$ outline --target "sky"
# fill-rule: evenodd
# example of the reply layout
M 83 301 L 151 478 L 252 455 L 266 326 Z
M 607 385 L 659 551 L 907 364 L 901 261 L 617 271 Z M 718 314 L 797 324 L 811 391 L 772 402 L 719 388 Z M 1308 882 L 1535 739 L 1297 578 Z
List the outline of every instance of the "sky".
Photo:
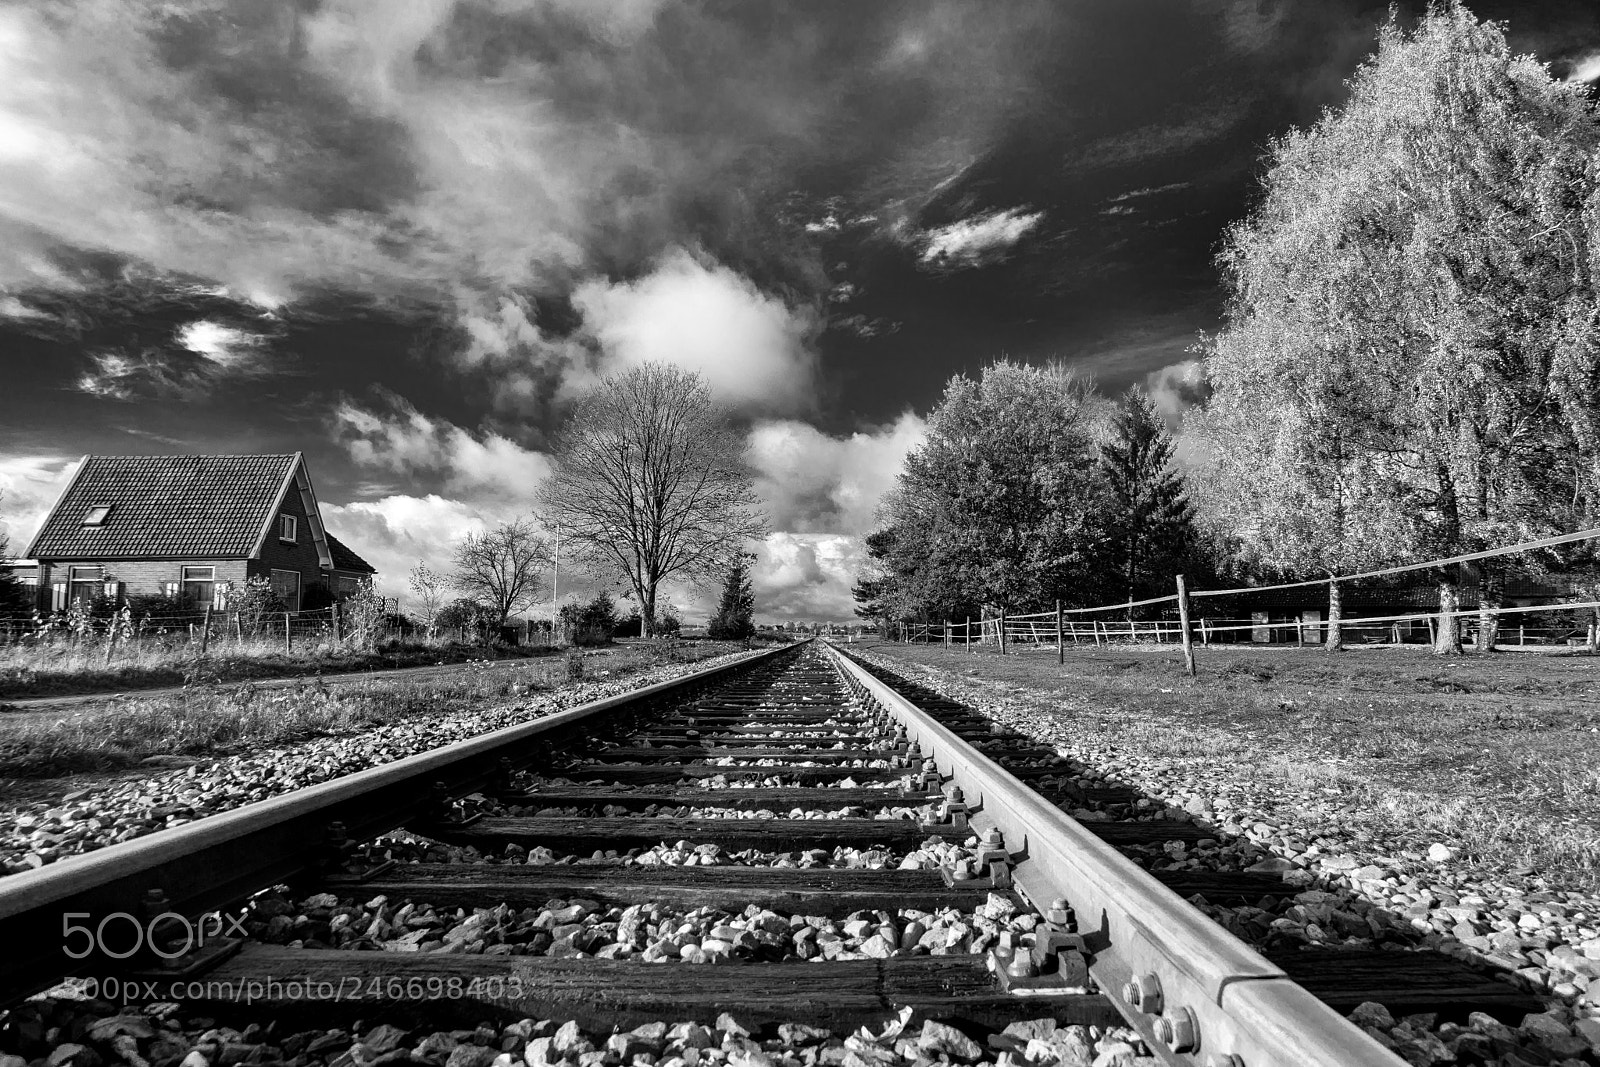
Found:
M 330 529 L 376 566 L 387 592 L 406 596 L 405 574 L 421 560 L 440 570 L 459 536 L 533 511 L 552 436 L 574 397 L 609 373 L 661 359 L 700 371 L 741 425 L 773 532 L 756 550 L 757 616 L 764 621 L 844 619 L 874 513 L 949 377 L 1003 358 L 1077 365 L 1111 391 L 1145 384 L 1176 421 L 1199 393 L 1189 347 L 1218 321 L 1222 297 L 1213 260 L 1225 227 L 1249 211 L 1270 140 L 1340 103 L 1389 6 L 1355 0 L 463 0 L 15 0 L 0 7 L 0 524 L 22 550 L 79 455 L 304 451 Z M 1561 77 L 1600 83 L 1600 7 L 1589 0 L 1501 0 L 1471 4 Z M 715 590 L 673 589 L 667 599 L 702 618 Z M 606 582 L 568 580 L 564 592 L 586 595 Z

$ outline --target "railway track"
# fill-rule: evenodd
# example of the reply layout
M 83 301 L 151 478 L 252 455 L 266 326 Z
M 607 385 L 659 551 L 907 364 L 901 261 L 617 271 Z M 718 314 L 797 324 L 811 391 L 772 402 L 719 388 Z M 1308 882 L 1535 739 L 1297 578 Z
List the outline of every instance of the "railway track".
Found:
M 1513 994 L 1402 974 L 1389 959 L 1294 967 L 1256 954 L 1184 899 L 1248 900 L 1282 890 L 1274 877 L 1187 872 L 1155 878 L 1120 851 L 1205 833 L 1191 824 L 1150 821 L 1076 823 L 1059 806 L 1082 798 L 1064 760 L 958 706 L 918 693 L 919 707 L 841 651 L 807 644 L 766 653 L 0 880 L 0 995 L 10 1004 L 73 975 L 76 989 L 103 1000 L 169 1004 L 159 1012 L 234 1028 L 197 1046 L 112 1014 L 74 1014 L 71 1000 L 25 1001 L 0 1024 L 0 1051 L 62 1067 L 95 1067 L 113 1042 L 129 1067 L 214 1067 L 277 1062 L 355 1067 L 413 1060 L 457 1067 L 566 1062 L 588 1067 L 634 1062 L 867 1065 L 922 1061 L 1089 1062 L 1093 1038 L 1132 1029 L 1160 1062 L 1226 1067 L 1388 1065 L 1401 1062 L 1340 1014 L 1385 990 L 1410 1006 L 1520 1011 Z

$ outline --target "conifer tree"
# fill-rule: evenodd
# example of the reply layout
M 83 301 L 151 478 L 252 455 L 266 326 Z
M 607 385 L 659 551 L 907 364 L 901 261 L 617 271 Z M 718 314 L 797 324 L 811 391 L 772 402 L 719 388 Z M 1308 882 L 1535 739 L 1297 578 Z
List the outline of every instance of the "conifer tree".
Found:
M 726 577 L 717 613 L 708 626 L 708 636 L 720 640 L 743 640 L 754 634 L 753 614 L 754 602 L 753 588 L 749 572 L 751 556 L 741 553 L 731 564 Z
M 1181 572 L 1192 555 L 1195 542 L 1193 513 L 1183 475 L 1173 467 L 1174 442 L 1159 412 L 1145 391 L 1134 387 L 1123 397 L 1113 422 L 1111 439 L 1102 446 L 1100 460 L 1107 491 L 1105 521 L 1108 592 L 1132 601 L 1168 593 L 1173 574 Z

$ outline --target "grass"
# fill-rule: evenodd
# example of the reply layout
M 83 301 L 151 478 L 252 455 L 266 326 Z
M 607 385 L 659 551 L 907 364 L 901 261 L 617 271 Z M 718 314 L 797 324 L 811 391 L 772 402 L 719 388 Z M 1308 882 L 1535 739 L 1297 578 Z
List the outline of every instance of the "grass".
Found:
M 1210 775 L 1328 795 L 1366 832 L 1418 841 L 1445 840 L 1465 850 L 1465 860 L 1504 872 L 1531 869 L 1585 891 L 1600 887 L 1600 656 L 1511 654 L 1438 658 L 1421 649 L 1358 649 L 1335 655 L 1316 650 L 1216 647 L 1197 649 L 1200 677 L 1190 680 L 1173 645 L 1067 651 L 1065 667 L 1058 667 L 1053 650 L 1000 657 L 932 646 L 874 644 L 869 649 L 960 677 L 1008 686 L 1013 699 L 1051 712 L 1077 744 L 1113 746 L 1120 751 L 1181 762 Z
M 474 710 L 526 693 L 558 689 L 584 679 L 614 680 L 665 664 L 694 662 L 736 650 L 731 643 L 698 642 L 623 646 L 542 658 L 504 669 L 477 668 L 424 679 L 376 679 L 330 689 L 311 682 L 284 688 L 191 686 L 178 693 L 129 698 L 58 719 L 31 716 L 11 721 L 0 715 L 0 778 L 35 779 L 128 768 L 151 756 L 212 756 L 351 733 L 407 720 Z
M 0 648 L 0 701 L 188 685 L 201 681 L 235 681 L 462 662 L 474 659 L 545 655 L 558 650 L 537 646 L 518 648 L 464 643 L 445 639 L 408 639 L 389 641 L 372 650 L 361 650 L 325 639 L 299 638 L 292 651 L 286 653 L 279 638 L 218 641 L 204 657 L 195 645 L 180 639 L 145 638 L 119 647 L 111 664 L 106 664 L 104 641 L 88 644 L 19 644 Z

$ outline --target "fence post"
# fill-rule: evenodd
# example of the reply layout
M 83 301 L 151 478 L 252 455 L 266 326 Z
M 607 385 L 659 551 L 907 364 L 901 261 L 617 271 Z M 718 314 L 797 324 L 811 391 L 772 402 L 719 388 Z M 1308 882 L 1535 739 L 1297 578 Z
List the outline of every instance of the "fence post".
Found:
M 999 614 L 998 627 L 999 627 L 998 642 L 999 654 L 1003 656 L 1007 653 L 1007 640 L 1006 627 L 1007 617 L 1005 608 L 1001 607 Z
M 1176 578 L 1182 644 L 1187 672 L 1191 678 L 1196 677 L 1196 666 L 1190 626 L 1189 598 L 1184 575 L 1178 574 Z
M 290 618 L 290 614 L 286 609 L 285 614 L 285 625 L 284 629 L 285 643 L 285 649 L 286 653 L 292 653 L 292 636 Z
M 111 664 L 117 636 L 116 620 L 113 616 L 107 636 L 107 646 L 104 663 L 107 667 Z
M 1202 637 L 1202 645 L 1209 648 L 1209 632 L 1208 621 L 1204 616 L 1200 621 L 1200 626 Z
M 201 640 L 201 656 L 207 655 L 209 644 L 209 637 L 212 619 L 213 605 L 208 602 L 205 608 L 202 626 L 203 626 Z
M 1058 665 L 1064 665 L 1063 611 L 1060 599 L 1057 598 L 1055 604 L 1055 636 L 1058 655 Z
M 967 615 L 964 630 L 964 637 L 967 651 L 971 654 L 975 652 L 972 636 L 972 623 L 971 616 Z
M 951 624 L 949 620 L 945 620 L 943 625 L 944 631 L 944 643 L 947 648 L 951 645 Z
M 338 643 L 342 641 L 340 617 L 338 602 L 334 601 L 330 607 L 331 615 L 332 631 L 335 642 Z

